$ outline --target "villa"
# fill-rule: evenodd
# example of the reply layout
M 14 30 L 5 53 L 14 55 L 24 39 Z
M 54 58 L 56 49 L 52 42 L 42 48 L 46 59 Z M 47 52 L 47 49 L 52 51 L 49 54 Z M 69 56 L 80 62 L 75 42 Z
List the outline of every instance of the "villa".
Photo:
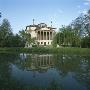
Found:
M 45 23 L 41 23 L 37 25 L 34 24 L 34 19 L 33 21 L 33 25 L 26 26 L 26 33 L 30 33 L 31 34 L 31 38 L 35 38 L 36 44 L 38 45 L 45 46 L 53 44 L 52 43 L 53 38 L 55 34 L 55 29 L 57 29 L 52 27 L 52 23 L 51 21 L 51 25 L 49 28 Z M 25 46 L 30 47 L 30 45 L 28 44 Z

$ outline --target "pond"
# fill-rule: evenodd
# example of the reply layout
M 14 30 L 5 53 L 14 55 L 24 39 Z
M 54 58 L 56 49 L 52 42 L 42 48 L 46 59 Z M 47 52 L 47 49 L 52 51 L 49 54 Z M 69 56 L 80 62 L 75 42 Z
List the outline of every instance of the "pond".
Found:
M 25 54 L 27 53 L 14 54 L 6 53 L 2 54 L 1 52 L 0 57 L 0 90 L 90 90 L 90 56 L 86 56 L 72 55 L 70 57 L 70 55 L 48 54 Z

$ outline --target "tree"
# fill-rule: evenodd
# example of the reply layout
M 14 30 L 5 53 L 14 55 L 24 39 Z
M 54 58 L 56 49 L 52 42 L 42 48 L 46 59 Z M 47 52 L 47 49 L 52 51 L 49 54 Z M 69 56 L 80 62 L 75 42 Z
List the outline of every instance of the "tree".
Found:
M 87 10 L 89 11 L 85 14 L 82 14 L 78 17 L 71 23 L 71 27 L 75 28 L 73 29 L 76 30 L 81 37 L 82 37 L 86 36 L 90 34 L 90 10 Z
M 31 38 L 31 34 L 26 32 L 27 31 L 21 30 L 23 31 L 19 31 L 21 37 L 23 41 L 26 45 L 26 46 L 29 45 L 33 44 L 34 46 L 35 42 L 35 38 Z
M 0 13 L 0 19 L 1 17 L 1 11 Z
M 74 32 L 74 30 L 69 26 L 62 26 L 59 30 L 59 31 L 56 35 L 54 39 L 55 39 L 55 43 L 59 45 L 60 46 L 66 46 L 71 47 L 69 46 L 78 47 L 80 46 L 80 38 L 76 32 Z M 57 42 L 56 43 L 56 41 L 57 41 Z
M 4 19 L 0 27 L 0 47 L 24 47 L 25 45 L 23 42 L 22 38 L 17 34 L 15 35 L 13 34 L 10 23 L 9 22 L 7 19 Z
M 52 44 L 53 47 L 56 47 L 57 45 L 57 36 L 58 38 L 57 34 L 56 34 L 53 39 Z
M 10 41 L 7 39 L 8 37 L 13 35 L 10 23 L 9 22 L 7 19 L 4 19 L 0 27 L 0 46 L 2 47 L 6 47 L 8 42 Z M 6 42 L 7 42 L 7 43 L 6 44 Z
M 11 38 L 8 40 L 10 40 L 8 48 L 9 47 L 24 47 L 25 45 L 22 40 L 22 38 L 21 38 L 18 34 L 14 35 L 8 38 Z
M 73 27 L 73 29 L 78 39 L 79 36 L 80 38 L 79 37 L 81 45 L 83 47 L 90 47 L 90 10 L 87 10 L 89 11 L 85 14 L 82 14 L 78 17 L 71 23 L 71 27 Z

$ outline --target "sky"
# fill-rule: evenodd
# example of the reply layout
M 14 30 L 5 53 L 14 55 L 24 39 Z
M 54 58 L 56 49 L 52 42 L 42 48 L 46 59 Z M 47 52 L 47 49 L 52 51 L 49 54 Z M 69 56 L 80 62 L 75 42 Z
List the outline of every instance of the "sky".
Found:
M 90 0 L 0 0 L 0 12 L 2 13 L 2 17 L 0 19 L 0 24 L 4 18 L 8 19 L 11 25 L 11 27 L 14 33 L 18 33 L 20 30 L 25 29 L 27 25 L 31 25 L 33 23 L 33 19 L 35 19 L 35 24 L 44 23 L 45 23 L 49 26 L 51 26 L 51 20 L 52 22 L 52 26 L 56 28 L 57 28 L 57 32 L 61 26 L 64 25 L 69 25 L 72 21 L 73 20 L 77 17 L 82 13 L 86 13 L 87 10 L 90 9 Z

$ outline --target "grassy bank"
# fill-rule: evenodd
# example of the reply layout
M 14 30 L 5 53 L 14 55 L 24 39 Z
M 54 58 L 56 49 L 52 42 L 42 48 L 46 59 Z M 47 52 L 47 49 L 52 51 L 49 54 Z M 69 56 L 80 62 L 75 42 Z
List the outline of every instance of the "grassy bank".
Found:
M 85 55 L 90 55 L 90 48 L 52 48 L 42 47 L 34 48 L 36 47 L 32 48 L 0 48 L 0 53 L 40 53 L 38 54 L 43 53 L 49 53 L 62 54 L 78 54 L 76 55 L 80 54 Z

